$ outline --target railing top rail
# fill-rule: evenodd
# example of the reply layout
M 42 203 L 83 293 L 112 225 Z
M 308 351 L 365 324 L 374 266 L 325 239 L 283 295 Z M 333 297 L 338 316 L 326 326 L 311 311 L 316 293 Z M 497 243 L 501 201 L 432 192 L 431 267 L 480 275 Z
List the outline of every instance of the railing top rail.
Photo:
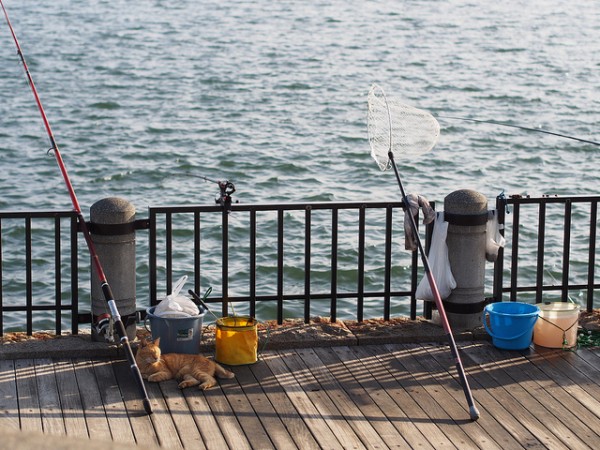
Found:
M 24 211 L 13 210 L 11 211 L 0 211 L 0 218 L 22 218 L 26 217 L 39 218 L 65 217 L 69 217 L 76 216 L 76 213 L 72 210 L 30 210 Z
M 400 208 L 404 206 L 403 202 L 399 201 L 378 201 L 356 202 L 349 201 L 347 202 L 296 202 L 274 203 L 233 203 L 230 208 L 231 211 L 273 211 L 281 209 L 290 210 L 305 210 L 309 209 L 314 210 L 349 209 L 374 208 L 385 208 L 389 207 L 396 208 Z M 185 212 L 218 212 L 223 210 L 222 205 L 172 205 L 168 206 L 150 206 L 149 210 L 154 213 Z
M 510 196 L 500 199 L 509 204 L 529 204 L 552 203 L 583 203 L 596 202 L 600 201 L 600 196 L 556 196 L 545 195 L 540 197 L 532 197 Z

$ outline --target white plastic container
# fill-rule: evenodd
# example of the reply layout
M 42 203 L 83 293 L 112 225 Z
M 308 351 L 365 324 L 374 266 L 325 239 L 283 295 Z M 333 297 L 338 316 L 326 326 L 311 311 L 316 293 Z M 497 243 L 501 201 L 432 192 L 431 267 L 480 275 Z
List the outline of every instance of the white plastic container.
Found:
M 561 348 L 574 347 L 577 342 L 577 335 L 579 316 L 579 306 L 573 303 L 561 302 L 550 302 L 552 303 L 539 304 L 540 311 L 538 319 L 534 327 L 533 340 L 534 344 L 550 348 Z

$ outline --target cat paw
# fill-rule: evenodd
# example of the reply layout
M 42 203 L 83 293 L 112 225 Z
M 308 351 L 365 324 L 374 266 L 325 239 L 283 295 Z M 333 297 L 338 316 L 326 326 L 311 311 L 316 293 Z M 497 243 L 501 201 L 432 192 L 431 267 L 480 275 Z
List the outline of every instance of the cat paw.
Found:
M 212 387 L 213 385 L 214 384 L 207 382 L 205 382 L 199 385 L 199 389 L 204 390 L 206 390 Z

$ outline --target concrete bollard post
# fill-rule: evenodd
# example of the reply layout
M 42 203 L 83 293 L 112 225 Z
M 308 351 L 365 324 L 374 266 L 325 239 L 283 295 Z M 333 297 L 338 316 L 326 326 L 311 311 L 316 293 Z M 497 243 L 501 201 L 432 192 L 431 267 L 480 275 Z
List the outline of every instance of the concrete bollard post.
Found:
M 457 285 L 448 298 L 444 300 L 445 310 L 452 328 L 461 329 L 471 329 L 481 326 L 481 315 L 485 305 L 484 284 L 485 280 L 486 244 L 486 225 L 488 218 L 487 197 L 475 191 L 466 189 L 453 192 L 444 199 L 444 218 L 449 224 L 448 228 L 447 243 L 450 266 Z
M 134 341 L 136 334 L 136 294 L 135 207 L 126 200 L 115 197 L 103 199 L 93 204 L 90 209 L 90 233 L 100 261 L 115 298 L 115 302 L 130 341 Z M 108 328 L 110 313 L 100 285 L 96 271 L 92 268 L 91 272 L 92 314 L 92 341 L 107 341 L 114 330 Z

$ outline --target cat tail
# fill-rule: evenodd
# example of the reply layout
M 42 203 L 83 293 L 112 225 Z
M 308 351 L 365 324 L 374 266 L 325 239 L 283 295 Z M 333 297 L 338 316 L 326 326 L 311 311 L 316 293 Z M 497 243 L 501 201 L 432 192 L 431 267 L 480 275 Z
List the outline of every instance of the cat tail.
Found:
M 222 367 L 222 366 L 215 362 L 215 376 L 219 378 L 225 378 L 230 379 L 235 377 L 234 373 Z

